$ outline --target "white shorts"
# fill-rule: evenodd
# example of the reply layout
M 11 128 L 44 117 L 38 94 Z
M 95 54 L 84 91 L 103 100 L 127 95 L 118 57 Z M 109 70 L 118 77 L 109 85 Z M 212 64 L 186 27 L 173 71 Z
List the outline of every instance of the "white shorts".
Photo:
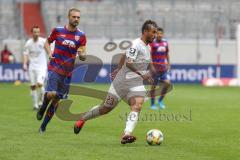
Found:
M 45 81 L 46 77 L 46 70 L 29 70 L 29 79 L 32 86 L 37 84 L 41 84 L 43 85 Z
M 146 96 L 146 90 L 144 86 L 145 85 L 142 85 L 131 87 L 127 85 L 122 84 L 124 85 L 118 84 L 119 85 L 114 85 L 114 83 L 112 83 L 108 91 L 108 93 L 109 93 L 117 97 L 119 102 L 122 98 L 126 98 L 128 101 L 131 97 L 140 96 L 145 98 Z

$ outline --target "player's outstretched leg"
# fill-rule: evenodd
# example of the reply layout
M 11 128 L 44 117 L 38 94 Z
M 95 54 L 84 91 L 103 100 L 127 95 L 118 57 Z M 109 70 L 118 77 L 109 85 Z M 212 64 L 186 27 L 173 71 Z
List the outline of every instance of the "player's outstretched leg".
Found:
M 141 110 L 142 105 L 144 101 L 144 97 L 137 96 L 135 97 L 131 97 L 129 101 L 130 106 L 131 108 L 131 112 L 129 113 L 125 128 L 124 133 L 121 140 L 121 144 L 132 143 L 136 140 L 136 137 L 132 135 L 132 133 L 136 126 L 138 121 L 138 117 Z
M 107 107 L 103 105 L 99 106 L 96 106 L 92 109 L 89 111 L 84 113 L 84 114 L 80 120 L 76 121 L 75 125 L 74 126 L 74 133 L 77 134 L 80 132 L 83 127 L 83 126 L 85 123 L 85 121 L 101 116 L 108 113 L 109 112 L 114 108 Z
M 74 126 L 74 133 L 77 134 L 80 132 L 84 125 L 87 120 L 93 119 L 106 114 L 113 110 L 118 103 L 118 98 L 115 96 L 111 94 L 108 94 L 107 98 L 106 98 L 104 103 L 102 105 L 93 107 L 90 111 L 83 113 L 83 117 L 82 115 L 78 121 L 77 120 Z

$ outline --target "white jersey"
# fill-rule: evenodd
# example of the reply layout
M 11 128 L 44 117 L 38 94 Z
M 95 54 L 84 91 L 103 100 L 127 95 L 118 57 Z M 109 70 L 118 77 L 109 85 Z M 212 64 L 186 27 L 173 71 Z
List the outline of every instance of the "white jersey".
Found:
M 126 57 L 132 59 L 133 59 L 134 63 L 133 64 L 134 68 L 136 68 L 138 72 L 139 72 L 143 75 L 147 73 L 148 66 L 151 61 L 151 55 L 150 50 L 151 52 L 151 48 L 150 46 L 145 44 L 140 38 L 133 40 L 132 42 L 132 46 L 126 52 Z M 141 77 L 138 74 L 130 70 L 126 65 L 126 63 L 125 63 L 122 69 L 122 72 L 125 73 L 126 77 L 126 79 L 132 79 L 130 78 Z
M 126 65 L 126 61 L 125 59 L 125 63 L 121 69 L 117 74 L 113 82 L 112 83 L 108 92 L 113 95 L 115 95 L 118 99 L 119 100 L 124 97 L 128 99 L 134 96 L 140 96 L 145 97 L 146 95 L 146 90 L 143 84 L 143 80 L 142 77 L 128 68 Z M 139 72 L 143 75 L 147 73 L 149 64 L 151 61 L 150 46 L 145 44 L 140 38 L 138 38 L 132 42 L 132 46 L 126 52 L 126 57 L 131 59 L 134 61 L 133 66 Z
M 24 47 L 24 51 L 23 53 L 24 55 L 28 55 L 29 63 L 29 70 L 47 70 L 47 54 L 44 47 L 44 44 L 46 40 L 45 38 L 39 37 L 37 41 L 35 42 L 34 43 L 33 38 L 29 39 L 26 43 Z

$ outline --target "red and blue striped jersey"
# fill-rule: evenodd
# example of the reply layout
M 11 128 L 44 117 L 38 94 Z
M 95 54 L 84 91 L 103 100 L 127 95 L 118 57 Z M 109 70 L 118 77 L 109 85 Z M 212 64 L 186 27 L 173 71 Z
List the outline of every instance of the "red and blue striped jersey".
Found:
M 151 47 L 151 51 L 152 61 L 154 66 L 157 71 L 166 71 L 167 69 L 167 58 L 169 50 L 168 46 L 168 42 L 164 39 L 163 38 L 160 42 L 155 39 L 150 45 Z
M 76 31 L 72 32 L 67 29 L 65 25 L 64 27 L 57 27 L 53 29 L 50 35 L 47 39 L 50 44 L 54 41 L 55 41 L 55 45 L 54 49 L 53 54 L 54 59 L 51 60 L 48 65 L 48 70 L 52 70 L 61 75 L 67 76 L 71 76 L 74 68 L 74 64 L 77 53 L 77 50 L 81 47 L 85 47 L 86 45 L 86 38 L 85 33 L 81 31 L 78 28 Z

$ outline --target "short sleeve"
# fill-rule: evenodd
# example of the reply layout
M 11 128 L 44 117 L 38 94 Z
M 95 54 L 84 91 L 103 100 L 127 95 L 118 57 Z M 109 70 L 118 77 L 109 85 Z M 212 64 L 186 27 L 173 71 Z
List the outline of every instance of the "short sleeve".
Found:
M 86 46 L 87 40 L 86 39 L 86 35 L 85 34 L 81 36 L 80 39 L 80 46 Z
M 49 43 L 51 43 L 56 40 L 57 34 L 57 30 L 58 29 L 54 28 L 51 33 L 47 39 Z
M 80 44 L 78 49 L 77 50 L 78 52 L 85 53 L 86 51 L 86 44 L 87 42 L 85 34 L 81 36 L 79 42 L 80 40 Z

